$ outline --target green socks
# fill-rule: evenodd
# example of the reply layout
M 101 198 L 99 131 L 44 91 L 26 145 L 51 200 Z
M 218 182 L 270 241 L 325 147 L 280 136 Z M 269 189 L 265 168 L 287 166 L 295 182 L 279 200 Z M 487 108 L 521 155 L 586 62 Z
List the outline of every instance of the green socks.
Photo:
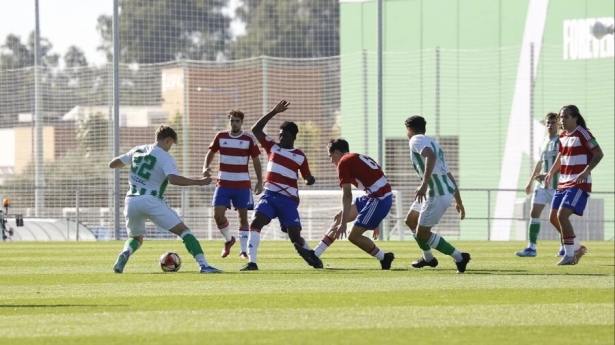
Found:
M 140 243 L 136 240 L 133 238 L 129 238 L 125 243 L 124 248 L 124 252 L 128 252 L 129 256 L 131 255 L 139 249 L 140 245 Z
M 416 242 L 422 251 L 427 251 L 431 250 L 431 248 L 427 243 L 420 241 L 415 235 L 414 238 Z
M 181 236 L 184 244 L 188 252 L 194 257 L 195 257 L 200 254 L 204 254 L 199 242 L 195 237 L 190 231 L 184 231 Z
M 433 233 L 428 243 L 429 246 L 437 250 L 446 255 L 451 255 L 455 252 L 455 248 L 450 244 L 443 238 L 437 234 Z
M 532 217 L 531 222 L 529 228 L 529 242 L 535 244 L 537 243 L 538 233 L 539 235 L 540 229 L 540 220 Z

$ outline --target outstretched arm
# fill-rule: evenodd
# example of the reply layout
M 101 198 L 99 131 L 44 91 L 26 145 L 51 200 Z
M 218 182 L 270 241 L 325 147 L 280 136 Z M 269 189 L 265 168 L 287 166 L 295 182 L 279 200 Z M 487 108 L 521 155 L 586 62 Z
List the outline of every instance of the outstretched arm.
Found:
M 203 186 L 208 185 L 211 183 L 212 179 L 211 177 L 207 177 L 200 179 L 193 179 L 178 175 L 171 174 L 166 176 L 170 184 L 180 186 Z
M 266 135 L 263 130 L 267 123 L 277 114 L 283 112 L 289 108 L 290 102 L 282 100 L 268 113 L 260 118 L 252 127 L 251 129 L 253 133 L 259 142 L 263 140 Z
M 137 153 L 142 151 L 136 147 L 131 150 L 127 152 L 120 156 L 113 158 L 109 163 L 109 168 L 114 169 L 122 168 L 123 167 L 131 164 L 133 156 L 133 154 Z
M 121 161 L 120 157 L 115 157 L 109 164 L 109 168 L 114 169 L 116 169 L 124 167 L 126 165 Z

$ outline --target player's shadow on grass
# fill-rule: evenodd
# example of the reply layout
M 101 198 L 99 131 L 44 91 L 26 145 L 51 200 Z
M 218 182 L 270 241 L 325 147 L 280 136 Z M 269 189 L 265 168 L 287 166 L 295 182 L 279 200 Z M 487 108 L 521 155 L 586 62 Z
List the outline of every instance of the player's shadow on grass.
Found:
M 0 304 L 0 308 L 51 308 L 74 307 L 126 307 L 129 305 L 112 305 L 82 304 L 33 304 L 29 305 L 23 304 L 10 304 L 6 305 Z
M 320 270 L 329 271 L 336 271 L 343 272 L 348 271 L 346 272 L 359 271 L 365 271 L 380 270 L 376 268 L 370 269 L 372 268 L 351 268 L 333 267 L 326 267 L 323 269 L 319 269 L 314 271 L 322 271 Z
M 609 274 L 591 273 L 571 273 L 567 272 L 557 273 L 524 273 L 528 270 L 469 270 L 465 272 L 465 274 L 488 275 L 509 275 L 532 276 L 613 276 Z

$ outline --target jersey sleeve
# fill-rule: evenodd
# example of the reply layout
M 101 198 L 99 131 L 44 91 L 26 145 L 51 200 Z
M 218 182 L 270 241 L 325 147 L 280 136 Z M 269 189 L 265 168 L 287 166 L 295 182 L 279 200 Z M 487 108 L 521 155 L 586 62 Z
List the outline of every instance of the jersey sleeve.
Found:
M 215 152 L 219 151 L 220 149 L 219 141 L 220 143 L 219 137 L 220 133 L 217 133 L 215 137 L 211 143 L 208 148 L 212 151 Z
M 267 153 L 270 153 L 271 149 L 276 143 L 274 139 L 268 136 L 264 136 L 262 140 L 259 140 L 261 144 Z
M 250 156 L 253 158 L 259 156 L 261 152 L 257 144 L 256 139 L 255 137 L 251 137 L 250 144 L 249 153 L 250 151 Z
M 119 157 L 120 161 L 124 164 L 126 165 L 130 165 L 131 164 L 133 155 L 137 148 L 136 146 L 135 148 L 134 148 L 120 156 Z
M 599 146 L 595 138 L 592 134 L 591 132 L 587 131 L 588 135 L 589 133 L 589 138 L 587 138 L 583 135 L 579 135 L 580 139 L 583 146 L 590 151 L 592 151 L 598 146 Z
M 177 165 L 175 161 L 172 157 L 169 157 L 165 162 L 162 167 L 165 174 L 165 176 L 172 175 L 180 175 L 178 169 Z
M 345 159 L 340 161 L 337 167 L 338 174 L 339 180 L 339 185 L 341 188 L 343 184 L 352 184 L 352 179 L 353 181 L 351 174 L 350 163 L 348 159 Z
M 410 141 L 410 145 L 411 151 L 416 152 L 420 154 L 428 145 L 428 142 L 427 137 L 423 136 L 414 136 Z
M 308 176 L 312 176 L 309 166 L 308 160 L 306 156 L 304 154 L 304 159 L 299 169 L 303 178 L 307 178 Z
M 446 161 L 442 161 L 443 165 L 443 169 L 446 174 L 450 173 L 451 171 L 449 166 L 447 162 L 446 164 Z

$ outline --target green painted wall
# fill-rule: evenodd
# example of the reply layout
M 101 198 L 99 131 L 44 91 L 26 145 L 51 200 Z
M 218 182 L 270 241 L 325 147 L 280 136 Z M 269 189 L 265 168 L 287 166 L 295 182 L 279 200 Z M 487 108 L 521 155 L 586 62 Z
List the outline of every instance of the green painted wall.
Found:
M 435 134 L 434 118 L 436 99 L 436 48 L 439 47 L 440 67 L 440 135 L 458 135 L 460 142 L 460 165 L 457 170 L 462 188 L 498 188 L 510 117 L 529 0 L 384 0 L 384 49 L 383 130 L 385 138 L 405 136 L 403 122 L 409 115 L 420 114 L 428 119 L 428 133 Z M 535 82 L 533 118 L 540 121 L 548 111 L 558 111 L 562 105 L 572 103 L 578 105 L 607 156 L 594 173 L 595 190 L 615 191 L 613 174 L 614 160 L 614 78 L 613 57 L 574 60 L 564 59 L 564 20 L 590 18 L 613 17 L 614 7 L 612 0 L 550 0 Z M 377 95 L 376 62 L 377 32 L 376 1 L 362 2 L 341 2 L 342 134 L 353 144 L 367 140 L 367 153 L 377 158 Z M 486 192 L 467 192 L 464 197 L 466 205 L 476 217 L 487 217 Z M 593 194 L 592 198 L 605 198 L 605 235 L 606 239 L 614 237 L 614 216 L 615 202 L 612 195 Z M 462 233 L 469 238 L 485 238 L 486 221 L 463 221 Z M 518 188 L 524 189 L 532 164 L 530 157 L 526 154 L 523 159 Z M 367 135 L 365 135 L 364 106 L 367 102 Z M 493 214 L 496 197 L 492 194 L 490 207 Z M 368 94 L 364 98 L 364 84 Z M 365 147 L 352 147 L 358 151 Z

